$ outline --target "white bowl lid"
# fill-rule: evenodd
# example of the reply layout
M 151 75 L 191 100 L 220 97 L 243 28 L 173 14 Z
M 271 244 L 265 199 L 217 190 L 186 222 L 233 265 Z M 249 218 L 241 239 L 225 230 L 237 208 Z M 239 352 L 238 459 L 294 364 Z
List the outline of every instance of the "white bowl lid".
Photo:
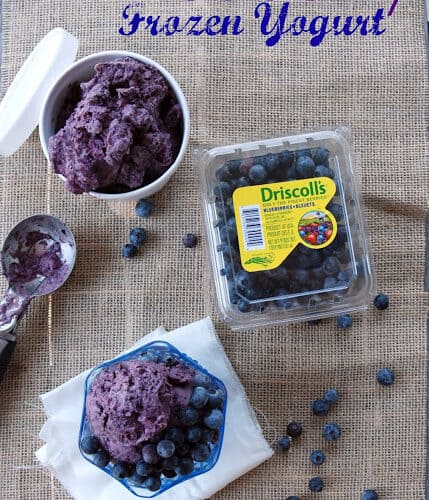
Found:
M 26 60 L 13 81 L 0 104 L 0 155 L 7 156 L 12 154 L 26 141 L 38 124 L 41 107 L 48 92 L 61 74 L 74 62 L 78 47 L 78 40 L 72 35 L 61 28 L 56 28 L 51 31 L 40 41 Z

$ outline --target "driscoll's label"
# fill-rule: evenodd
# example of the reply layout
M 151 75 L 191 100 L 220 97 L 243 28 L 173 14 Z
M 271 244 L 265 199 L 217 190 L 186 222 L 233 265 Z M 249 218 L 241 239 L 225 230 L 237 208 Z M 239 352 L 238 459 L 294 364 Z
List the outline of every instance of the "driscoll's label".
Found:
M 274 269 L 282 263 L 299 243 L 313 249 L 320 249 L 329 245 L 334 241 L 337 230 L 336 218 L 325 208 L 336 193 L 336 185 L 332 179 L 325 177 L 308 179 L 245 187 L 235 190 L 233 198 L 242 267 L 249 272 Z

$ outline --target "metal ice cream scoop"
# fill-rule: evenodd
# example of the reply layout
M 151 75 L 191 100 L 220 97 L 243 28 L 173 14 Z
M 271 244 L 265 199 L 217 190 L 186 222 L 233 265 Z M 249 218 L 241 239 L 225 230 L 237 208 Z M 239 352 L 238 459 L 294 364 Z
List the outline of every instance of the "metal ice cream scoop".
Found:
M 56 290 L 67 280 L 74 266 L 76 253 L 76 245 L 74 237 L 69 227 L 56 217 L 49 215 L 35 215 L 24 220 L 14 227 L 5 240 L 1 253 L 1 259 L 2 271 L 8 282 L 8 287 L 3 298 L 0 303 L 0 381 L 5 373 L 16 344 L 16 331 L 18 323 L 33 297 L 49 294 Z

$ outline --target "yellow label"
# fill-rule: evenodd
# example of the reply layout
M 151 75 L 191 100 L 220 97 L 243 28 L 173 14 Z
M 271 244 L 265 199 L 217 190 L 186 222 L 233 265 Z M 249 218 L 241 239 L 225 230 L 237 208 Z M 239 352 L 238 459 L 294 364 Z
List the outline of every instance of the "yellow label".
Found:
M 313 249 L 320 249 L 329 245 L 334 241 L 337 231 L 337 223 L 333 215 L 325 208 L 336 193 L 336 185 L 333 180 L 327 177 L 320 177 L 307 179 L 237 188 L 233 194 L 233 198 L 242 267 L 249 272 L 274 269 L 282 263 L 299 243 Z

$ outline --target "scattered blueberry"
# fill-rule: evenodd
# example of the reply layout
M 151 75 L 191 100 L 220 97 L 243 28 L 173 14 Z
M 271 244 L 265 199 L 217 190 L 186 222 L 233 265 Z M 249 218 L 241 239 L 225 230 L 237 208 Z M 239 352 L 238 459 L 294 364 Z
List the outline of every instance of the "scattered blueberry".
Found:
M 324 483 L 320 477 L 315 477 L 309 480 L 308 486 L 311 492 L 318 492 L 322 491 L 324 487 Z
M 209 393 L 209 397 L 208 404 L 210 408 L 218 408 L 222 406 L 224 400 L 224 396 L 223 392 L 219 389 L 215 389 L 214 391 L 210 391 Z
M 197 244 L 198 241 L 197 236 L 191 233 L 188 233 L 184 235 L 182 239 L 183 245 L 187 248 L 194 248 Z
M 95 454 L 100 448 L 100 443 L 98 439 L 94 436 L 86 436 L 88 437 L 84 437 L 81 441 L 81 448 L 84 453 L 89 454 Z
M 339 394 L 337 390 L 335 389 L 327 389 L 325 392 L 324 396 L 324 400 L 328 402 L 329 404 L 333 404 L 339 401 Z
M 150 491 L 157 491 L 160 489 L 161 485 L 161 481 L 159 477 L 157 476 L 149 476 L 144 483 L 144 486 Z
M 194 469 L 194 464 L 193 460 L 187 457 L 180 459 L 178 466 L 175 469 L 176 473 L 180 475 L 188 475 L 192 473 Z
M 135 208 L 136 215 L 143 218 L 147 218 L 152 214 L 154 206 L 151 202 L 145 199 L 141 199 L 137 204 Z
M 208 415 L 204 418 L 204 423 L 209 429 L 213 429 L 216 430 L 220 428 L 222 426 L 224 419 L 222 411 L 218 409 L 212 409 Z
M 385 294 L 378 294 L 374 299 L 373 303 L 376 309 L 381 310 L 386 310 L 389 305 L 389 297 Z
M 146 461 L 140 460 L 136 465 L 136 473 L 140 476 L 144 478 L 151 474 L 153 471 L 153 467 L 145 462 Z
M 312 402 L 312 410 L 315 415 L 319 416 L 323 416 L 327 414 L 329 409 L 329 405 L 327 401 L 320 399 L 318 399 Z
M 361 500 L 378 500 L 378 495 L 375 490 L 366 490 L 362 492 L 361 496 Z
M 353 322 L 353 320 L 351 316 L 347 314 L 344 314 L 337 317 L 337 324 L 339 328 L 346 329 L 351 327 Z
M 94 464 L 95 465 L 101 468 L 103 468 L 109 464 L 110 460 L 110 459 L 109 455 L 107 451 L 103 449 L 101 449 L 93 456 L 92 460 Z
M 323 429 L 323 436 L 326 440 L 330 441 L 334 441 L 338 439 L 341 435 L 341 430 L 339 426 L 337 424 L 333 423 L 326 423 Z
M 157 448 L 155 444 L 147 444 L 143 446 L 142 451 L 142 456 L 143 460 L 148 464 L 153 465 L 159 464 L 160 458 L 157 452 Z
M 314 465 L 319 466 L 323 464 L 326 458 L 324 452 L 320 450 L 316 450 L 312 452 L 310 456 L 310 460 Z
M 201 386 L 199 387 L 209 388 L 211 384 L 211 381 L 209 376 L 201 372 L 198 372 L 194 377 L 192 383 L 193 387 Z
M 192 457 L 195 461 L 202 462 L 207 461 L 210 456 L 211 451 L 209 446 L 207 444 L 203 443 L 198 443 L 193 447 L 192 452 Z
M 181 408 L 179 411 L 179 418 L 182 424 L 186 426 L 190 426 L 194 425 L 198 422 L 199 416 L 199 415 L 198 411 L 194 408 L 190 407 L 185 407 L 187 408 Z
M 118 461 L 120 462 L 115 463 L 113 467 L 111 472 L 113 477 L 120 480 L 126 478 L 130 476 L 132 472 L 128 463 L 122 461 Z
M 173 442 L 165 439 L 160 441 L 157 445 L 157 452 L 160 457 L 165 459 L 173 456 L 175 452 L 175 446 Z
M 292 421 L 287 425 L 287 429 L 286 431 L 288 436 L 295 438 L 299 437 L 302 433 L 303 432 L 303 428 L 301 423 L 296 421 Z
M 377 373 L 377 379 L 378 383 L 384 386 L 389 386 L 393 384 L 395 379 L 395 375 L 393 371 L 391 369 L 387 368 L 381 368 Z
M 137 253 L 137 247 L 133 244 L 128 243 L 130 244 L 125 244 L 122 248 L 122 253 L 123 257 L 128 258 L 133 258 Z
M 280 451 L 285 452 L 287 452 L 290 448 L 292 442 L 290 437 L 289 436 L 285 436 L 281 438 L 280 438 L 277 443 L 277 447 Z
M 132 228 L 129 235 L 129 239 L 130 243 L 137 247 L 141 246 L 146 242 L 148 238 L 148 234 L 146 230 L 144 228 L 134 227 L 136 228 Z

